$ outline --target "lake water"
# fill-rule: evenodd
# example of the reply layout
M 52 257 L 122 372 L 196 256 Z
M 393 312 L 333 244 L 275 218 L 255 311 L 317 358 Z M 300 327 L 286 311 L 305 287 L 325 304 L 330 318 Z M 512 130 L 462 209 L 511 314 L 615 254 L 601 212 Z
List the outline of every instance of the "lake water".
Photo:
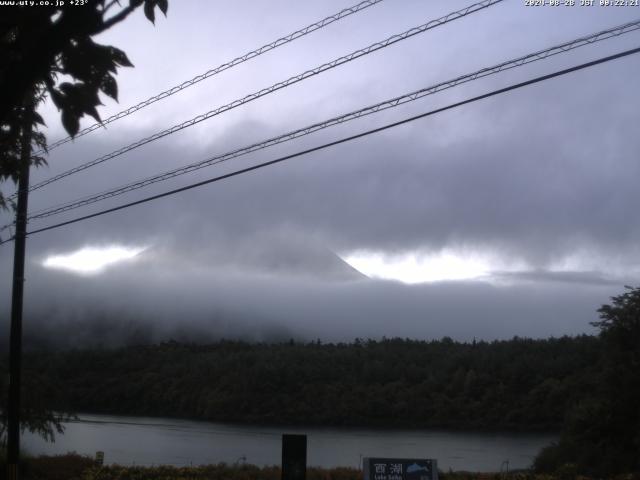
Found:
M 502 463 L 508 460 L 510 469 L 528 468 L 540 449 L 556 439 L 553 435 L 544 434 L 456 432 L 440 430 L 419 431 L 321 428 L 257 427 L 163 418 L 149 418 L 102 415 L 80 415 L 78 420 L 66 423 L 65 435 L 57 435 L 55 443 L 47 443 L 37 436 L 26 433 L 22 441 L 23 449 L 32 454 L 60 454 L 72 451 L 93 456 L 97 450 L 105 452 L 105 464 L 116 463 L 124 465 L 189 465 L 244 462 L 261 466 L 281 464 L 281 434 L 286 433 L 306 434 L 308 438 L 308 465 L 328 467 L 345 466 L 358 468 L 362 457 L 402 457 L 435 458 L 441 470 L 500 471 Z

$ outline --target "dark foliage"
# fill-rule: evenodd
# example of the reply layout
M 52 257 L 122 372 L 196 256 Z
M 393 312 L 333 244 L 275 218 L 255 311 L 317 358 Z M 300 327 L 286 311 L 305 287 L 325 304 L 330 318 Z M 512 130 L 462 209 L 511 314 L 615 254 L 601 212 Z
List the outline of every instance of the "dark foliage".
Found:
M 102 104 L 99 97 L 101 93 L 117 101 L 118 89 L 114 75 L 119 67 L 132 65 L 124 52 L 116 47 L 97 44 L 92 38 L 125 19 L 141 5 L 148 20 L 154 22 L 156 6 L 166 15 L 168 5 L 167 0 L 130 0 L 126 7 L 115 1 L 91 0 L 76 8 L 65 6 L 52 6 L 4 7 L 0 19 L 0 118 L 0 180 L 16 179 L 20 171 L 20 139 L 25 128 L 24 114 L 32 104 L 49 95 L 61 114 L 62 125 L 72 137 L 78 132 L 81 118 L 86 114 L 100 122 L 97 107 Z M 37 150 L 46 150 L 46 140 L 43 134 L 37 131 L 31 136 Z M 42 118 L 36 113 L 29 122 L 35 128 L 43 124 Z M 40 155 L 31 160 L 36 165 L 45 161 Z M 0 193 L 0 207 L 6 207 L 6 200 Z
M 580 472 L 601 476 L 606 476 L 619 473 L 640 472 L 640 288 L 627 287 L 629 291 L 612 299 L 612 303 L 599 308 L 600 321 L 593 323 L 599 328 L 603 354 L 595 387 L 589 391 L 567 417 L 559 443 L 545 449 L 536 461 L 536 468 L 541 471 L 553 471 L 570 465 Z
M 144 13 L 150 21 L 154 22 L 156 6 L 166 15 L 168 5 L 167 0 L 130 0 L 127 6 L 122 6 L 119 1 L 91 0 L 82 5 L 69 8 L 69 4 L 57 6 L 32 5 L 27 7 L 20 5 L 3 7 L 0 22 L 0 181 L 11 179 L 15 182 L 31 166 L 46 163 L 41 153 L 47 151 L 46 136 L 37 129 L 45 122 L 35 110 L 48 94 L 61 113 L 62 122 L 69 135 L 76 135 L 81 117 L 87 114 L 100 121 L 96 106 L 101 105 L 99 92 L 117 100 L 117 85 L 114 75 L 120 66 L 133 66 L 123 51 L 111 46 L 98 45 L 91 38 L 125 19 L 140 6 L 144 5 Z M 36 398 L 27 400 L 22 412 L 23 428 L 38 432 L 48 439 L 61 428 L 60 420 L 65 417 L 42 408 Z M 0 442 L 6 425 L 6 395 L 0 403 Z M 0 191 L 0 208 L 15 208 L 14 202 L 5 198 Z M 23 160 L 23 154 L 30 145 L 38 151 Z
M 82 456 L 75 453 L 71 453 L 63 455 L 33 457 L 25 459 L 21 469 L 23 478 L 27 480 L 79 480 L 84 477 L 83 473 L 94 467 L 96 461 L 86 456 Z
M 428 342 L 397 339 L 378 341 L 357 341 L 352 344 L 288 343 L 272 345 L 225 341 L 208 346 L 171 343 L 101 351 L 77 351 L 30 355 L 25 360 L 25 378 L 35 371 L 56 386 L 57 394 L 48 396 L 50 408 L 84 412 L 189 417 L 220 421 L 299 424 L 425 427 L 559 429 L 567 412 L 596 386 L 596 365 L 600 364 L 599 341 L 594 336 L 542 340 L 515 339 L 508 341 L 457 343 L 449 339 Z
M 49 408 L 51 403 L 57 403 L 56 397 L 60 392 L 54 382 L 43 373 L 35 370 L 29 370 L 21 383 L 21 430 L 37 433 L 47 441 L 54 441 L 56 435 L 64 432 L 63 423 L 73 418 L 75 416 L 62 410 L 53 410 Z M 8 397 L 8 370 L 6 363 L 2 363 L 2 375 L 0 379 L 0 395 L 3 407 Z M 0 408 L 0 445 L 4 445 L 6 440 L 7 416 L 7 408 Z

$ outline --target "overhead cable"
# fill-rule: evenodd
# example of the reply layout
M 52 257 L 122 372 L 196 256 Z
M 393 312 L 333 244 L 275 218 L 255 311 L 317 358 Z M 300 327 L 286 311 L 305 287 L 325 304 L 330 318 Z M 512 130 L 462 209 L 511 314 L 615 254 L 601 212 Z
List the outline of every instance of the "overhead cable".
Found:
M 505 0 L 484 0 L 467 7 L 403 32 L 392 36 L 329 62 L 258 91 L 176 125 L 107 154 L 42 181 L 31 186 L 29 191 L 34 191 L 61 179 L 102 163 L 149 143 L 194 125 L 279 90 L 354 60 L 412 37 L 484 9 L 501 2 Z
M 377 133 L 430 116 L 484 99 L 495 96 L 554 78 L 628 56 L 633 54 L 640 53 L 640 47 L 632 49 L 545 75 L 499 89 L 414 116 L 376 128 L 308 149 L 284 156 L 262 163 L 172 190 L 114 207 L 28 232 L 27 235 L 33 235 L 125 209 L 206 185 L 243 174 L 282 162 Z M 10 238 L 0 243 L 6 243 L 14 239 Z
M 55 142 L 48 146 L 48 151 L 87 134 L 119 119 L 127 116 L 156 102 L 171 96 L 204 80 L 247 61 L 252 59 L 329 25 L 346 17 L 364 10 L 383 1 L 384 0 L 365 0 L 353 6 L 344 9 L 323 19 L 289 34 L 233 59 L 194 77 L 180 84 L 151 97 L 139 103 L 117 113 L 105 119 L 79 131 L 75 136 L 69 136 Z
M 174 169 L 112 189 L 78 199 L 32 213 L 27 219 L 31 220 L 45 218 L 123 194 L 163 181 L 223 162 L 313 133 L 317 131 L 401 105 L 474 80 L 537 61 L 587 45 L 640 29 L 640 19 L 605 30 L 510 60 L 415 91 L 408 93 L 326 120 L 222 154 L 214 156 L 202 161 Z

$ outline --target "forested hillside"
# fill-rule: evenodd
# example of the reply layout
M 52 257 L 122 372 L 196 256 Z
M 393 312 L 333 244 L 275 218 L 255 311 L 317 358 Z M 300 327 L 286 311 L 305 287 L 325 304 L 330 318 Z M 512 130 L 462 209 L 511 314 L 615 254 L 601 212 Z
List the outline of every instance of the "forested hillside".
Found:
M 447 338 L 431 342 L 394 339 L 337 344 L 305 343 L 257 344 L 229 341 L 204 346 L 168 343 L 111 350 L 75 351 L 28 355 L 25 359 L 25 383 L 37 382 L 40 392 L 47 383 L 45 398 L 49 408 L 83 412 L 188 417 L 219 421 L 265 423 L 413 427 L 560 429 L 565 415 L 574 404 L 595 388 L 600 360 L 600 340 L 595 336 L 543 340 L 515 339 L 507 341 L 457 343 Z

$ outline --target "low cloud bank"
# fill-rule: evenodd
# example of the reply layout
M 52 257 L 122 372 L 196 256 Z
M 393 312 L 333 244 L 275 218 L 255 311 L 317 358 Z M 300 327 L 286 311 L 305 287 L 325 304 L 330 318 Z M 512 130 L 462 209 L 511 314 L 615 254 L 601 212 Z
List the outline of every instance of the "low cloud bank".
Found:
M 356 338 L 404 337 L 419 339 L 435 339 L 448 336 L 463 342 L 474 338 L 489 340 L 510 338 L 516 335 L 536 338 L 594 332 L 589 323 L 597 318 L 596 309 L 611 296 L 620 292 L 623 287 L 603 282 L 577 282 L 572 277 L 555 282 L 540 281 L 534 276 L 518 283 L 493 284 L 485 281 L 451 282 L 412 285 L 369 279 L 352 271 L 345 265 L 341 275 L 336 275 L 339 264 L 335 257 L 327 275 L 312 275 L 279 269 L 277 275 L 267 270 L 241 271 L 237 266 L 213 265 L 206 261 L 184 263 L 164 252 L 114 267 L 100 275 L 80 276 L 62 271 L 46 270 L 38 265 L 31 265 L 25 304 L 25 335 L 27 348 L 76 348 L 157 342 L 171 339 L 194 342 L 209 342 L 221 338 L 271 342 L 293 338 L 297 340 L 352 341 Z M 8 316 L 5 310 L 1 341 L 6 345 Z

